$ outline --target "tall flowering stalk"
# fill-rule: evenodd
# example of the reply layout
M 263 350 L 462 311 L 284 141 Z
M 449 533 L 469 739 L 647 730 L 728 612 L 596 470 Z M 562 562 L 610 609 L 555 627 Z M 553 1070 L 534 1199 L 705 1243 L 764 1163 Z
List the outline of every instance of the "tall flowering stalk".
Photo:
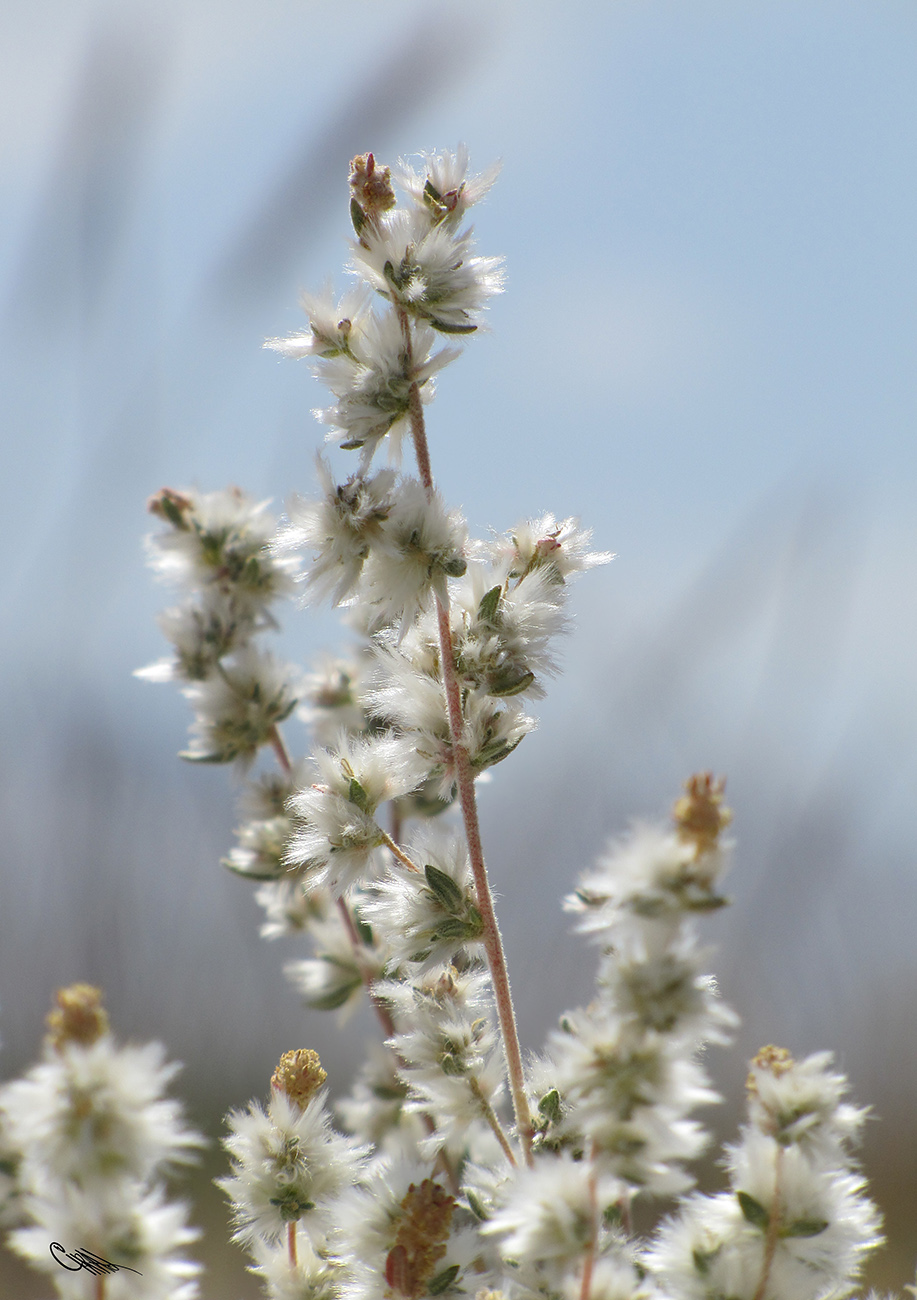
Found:
M 333 399 L 319 414 L 330 443 L 359 456 L 344 480 L 319 456 L 317 497 L 292 499 L 282 524 L 237 489 L 208 494 L 163 489 L 149 507 L 166 526 L 149 543 L 155 569 L 183 589 L 183 601 L 161 619 L 174 654 L 141 675 L 179 681 L 196 714 L 186 760 L 235 763 L 246 775 L 241 824 L 225 865 L 256 882 L 266 938 L 297 932 L 314 948 L 286 969 L 308 1006 L 343 1013 L 368 996 L 383 1037 L 348 1093 L 331 1109 L 314 1051 L 287 1052 L 272 1078 L 270 1099 L 229 1116 L 231 1174 L 220 1182 L 232 1205 L 235 1239 L 248 1249 L 268 1295 L 284 1300 L 412 1300 L 474 1293 L 482 1300 L 650 1300 L 782 1300 L 840 1294 L 877 1238 L 877 1219 L 850 1164 L 848 1146 L 861 1115 L 840 1101 L 845 1086 L 820 1056 L 797 1065 L 769 1048 L 753 1064 L 750 1129 L 728 1156 L 735 1192 L 688 1199 L 649 1243 L 634 1233 L 634 1203 L 684 1195 L 694 1184 L 689 1166 L 709 1141 L 694 1112 L 718 1099 L 700 1057 L 707 1044 L 727 1041 L 736 1016 L 720 1001 L 694 921 L 725 904 L 720 885 L 731 853 L 723 785 L 706 773 L 690 778 L 667 826 L 640 826 L 612 846 L 565 904 L 600 950 L 595 1000 L 564 1015 L 541 1053 L 523 1057 L 481 838 L 474 782 L 510 755 L 535 725 L 526 708 L 554 671 L 571 577 L 611 558 L 590 550 L 590 534 L 574 519 L 534 518 L 480 541 L 437 491 L 425 415 L 438 375 L 461 354 L 454 343 L 477 332 L 489 298 L 503 287 L 501 259 L 477 255 L 466 214 L 488 191 L 497 173 L 473 177 L 464 148 L 391 171 L 366 153 L 351 162 L 352 289 L 303 297 L 308 329 L 265 346 L 311 363 Z M 279 663 L 265 647 L 277 601 L 292 593 L 345 608 L 355 644 L 305 671 Z M 281 731 L 288 719 L 311 727 L 314 753 L 300 758 Z M 417 477 L 400 471 L 403 437 L 410 435 Z

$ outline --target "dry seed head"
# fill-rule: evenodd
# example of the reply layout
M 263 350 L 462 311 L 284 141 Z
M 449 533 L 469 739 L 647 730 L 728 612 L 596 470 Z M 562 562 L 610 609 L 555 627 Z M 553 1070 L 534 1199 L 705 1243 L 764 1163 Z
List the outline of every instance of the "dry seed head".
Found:
M 698 856 L 713 849 L 716 845 L 720 831 L 730 823 L 732 818 L 731 810 L 723 805 L 725 778 L 714 779 L 710 772 L 693 775 L 685 784 L 686 794 L 675 802 L 672 813 L 679 837 L 688 842 L 693 842 Z
M 271 1079 L 272 1087 L 285 1095 L 301 1109 L 305 1109 L 308 1103 L 324 1084 L 327 1078 L 327 1073 L 322 1067 L 318 1054 L 312 1049 L 297 1049 L 284 1053 Z
M 788 1049 L 770 1045 L 761 1048 L 752 1061 L 752 1069 L 747 1077 L 746 1088 L 750 1095 L 757 1094 L 758 1088 L 754 1069 L 767 1070 L 777 1078 L 793 1069 L 795 1062 Z
M 55 995 L 57 1006 L 47 1015 L 46 1024 L 49 1030 L 47 1041 L 55 1050 L 60 1051 L 69 1043 L 77 1043 L 88 1047 L 109 1031 L 109 1018 L 102 1005 L 102 993 L 98 988 L 84 983 L 78 983 L 65 988 L 59 989 Z
M 389 167 L 377 168 L 373 153 L 363 155 L 357 155 L 352 159 L 351 166 L 350 184 L 353 196 L 366 218 L 373 220 L 377 214 L 391 209 L 396 203 Z
M 390 1294 L 402 1297 L 406 1300 L 418 1300 L 426 1294 L 428 1283 L 435 1273 L 436 1266 L 446 1253 L 455 1201 L 441 1186 L 430 1179 L 425 1179 L 419 1186 L 411 1184 L 400 1205 L 402 1213 L 394 1244 L 387 1257 L 385 1272 Z

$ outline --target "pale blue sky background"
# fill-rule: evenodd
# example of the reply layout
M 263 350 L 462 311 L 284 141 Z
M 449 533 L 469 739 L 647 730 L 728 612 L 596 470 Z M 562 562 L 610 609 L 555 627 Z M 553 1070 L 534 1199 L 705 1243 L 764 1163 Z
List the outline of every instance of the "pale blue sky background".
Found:
M 724 1087 L 740 1087 L 743 1053 L 774 1039 L 800 1052 L 839 1045 L 860 1097 L 887 1115 L 917 1091 L 914 820 L 917 323 L 917 10 L 912 3 L 405 3 L 323 4 L 274 0 L 8 1 L 0 7 L 0 277 L 4 562 L 0 565 L 4 875 L 0 991 L 6 1070 L 19 1069 L 36 1051 L 39 1020 L 56 984 L 83 977 L 109 984 L 115 1017 L 189 1061 L 189 1087 L 239 1103 L 303 1023 L 293 995 L 277 989 L 281 953 L 260 943 L 246 888 L 216 866 L 234 824 L 225 775 L 182 768 L 173 757 L 187 726 L 183 701 L 129 675 L 162 651 L 152 617 L 166 598 L 143 571 L 144 498 L 161 485 L 238 483 L 281 504 L 292 489 L 309 490 L 320 429 L 308 412 L 326 399 L 305 368 L 260 350 L 262 339 L 299 328 L 298 291 L 344 275 L 348 157 L 371 147 L 381 160 L 465 139 L 479 168 L 500 156 L 504 174 L 476 218 L 481 252 L 506 254 L 508 288 L 464 358 L 444 374 L 429 418 L 434 471 L 478 531 L 542 510 L 579 514 L 617 560 L 581 583 L 566 673 L 539 710 L 543 724 L 484 794 L 484 813 L 524 1029 L 532 1048 L 563 1005 L 588 995 L 591 961 L 571 944 L 556 899 L 629 815 L 663 812 L 691 769 L 727 771 L 740 845 L 733 912 L 710 929 L 725 992 L 746 1017 L 739 1050 L 723 1068 Z M 284 647 L 302 660 L 335 643 L 334 621 L 296 614 Z M 913 1182 L 914 1153 L 887 1124 L 871 1140 L 900 1183 Z M 307 1029 L 330 1044 L 333 1025 Z

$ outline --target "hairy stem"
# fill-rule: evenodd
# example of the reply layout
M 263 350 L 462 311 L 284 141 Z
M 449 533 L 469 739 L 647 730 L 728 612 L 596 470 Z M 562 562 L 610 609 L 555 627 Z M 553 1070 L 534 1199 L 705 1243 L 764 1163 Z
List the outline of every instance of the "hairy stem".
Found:
M 337 898 L 338 910 L 349 937 L 359 971 L 369 998 L 387 1038 L 392 1036 L 396 1031 L 394 1022 L 388 1009 L 382 1000 L 377 997 L 374 991 L 374 983 L 371 973 L 366 967 L 362 954 L 363 944 L 346 901 L 342 898 Z
M 517 1128 L 527 1163 L 532 1164 L 532 1125 L 525 1091 L 521 1052 L 502 942 L 498 927 L 484 858 L 472 771 L 468 753 L 463 742 L 463 721 L 460 684 L 455 665 L 447 595 L 445 599 L 436 596 L 436 604 L 443 683 L 446 697 L 454 767 L 475 885 L 477 906 L 483 922 L 483 941 L 493 983 L 496 1006 L 502 1035 Z M 419 386 L 411 382 L 409 404 L 412 434 L 419 473 L 428 495 L 432 496 L 434 489 Z M 408 314 L 399 308 L 398 313 L 404 340 L 405 372 L 409 377 L 413 371 L 412 333 Z
M 414 873 L 418 873 L 420 869 L 404 851 L 399 846 L 392 837 L 383 831 L 383 841 L 389 850 L 401 864 Z
M 779 1238 L 779 1234 L 782 1220 L 782 1199 L 781 1178 L 784 1148 L 778 1146 L 775 1161 L 775 1173 L 774 1194 L 768 1221 L 761 1276 L 752 1300 L 764 1300 L 770 1273 Z
M 492 1107 L 483 1093 L 478 1080 L 475 1076 L 470 1076 L 468 1081 L 470 1089 L 481 1109 L 482 1115 L 492 1130 L 509 1162 L 512 1166 L 517 1167 L 517 1161 L 507 1138 Z
M 292 775 L 292 762 L 281 734 L 276 723 L 271 729 L 269 736 L 269 740 L 281 767 L 287 777 Z
M 295 1219 L 287 1224 L 287 1242 L 289 1259 L 292 1267 L 295 1268 L 297 1264 L 296 1224 L 296 1223 Z
M 588 1187 L 589 1193 L 590 1228 L 590 1238 L 586 1247 L 580 1291 L 580 1300 L 589 1300 L 595 1261 L 598 1232 L 598 1214 L 597 1181 L 594 1162 L 591 1164 Z M 593 1162 L 595 1157 L 595 1144 L 593 1144 Z

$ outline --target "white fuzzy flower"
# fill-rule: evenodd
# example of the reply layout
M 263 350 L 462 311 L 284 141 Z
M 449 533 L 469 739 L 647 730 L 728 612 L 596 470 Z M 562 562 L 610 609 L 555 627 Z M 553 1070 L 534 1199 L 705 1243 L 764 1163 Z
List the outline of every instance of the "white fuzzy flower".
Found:
M 372 610 L 373 622 L 380 626 L 400 621 L 402 633 L 430 603 L 434 594 L 446 599 L 446 578 L 462 576 L 467 568 L 463 553 L 467 537 L 466 524 L 459 510 L 447 510 L 438 492 L 430 495 L 417 479 L 402 479 L 394 496 L 393 505 L 381 529 L 380 545 L 374 548 L 365 567 L 360 596 Z
M 316 465 L 323 496 L 316 499 L 295 498 L 289 507 L 289 524 L 278 533 L 277 548 L 282 551 L 306 549 L 314 552 L 314 557 L 304 575 L 307 600 L 329 600 L 335 606 L 351 595 L 373 546 L 379 544 L 382 525 L 392 511 L 395 474 L 392 470 L 382 470 L 371 476 L 355 475 L 340 485 L 336 484 L 324 459 L 318 456 Z
M 842 1160 L 843 1149 L 856 1139 L 868 1112 L 843 1100 L 850 1087 L 846 1077 L 832 1070 L 833 1056 L 826 1052 L 814 1054 L 797 1062 L 787 1052 L 771 1048 L 763 1051 L 753 1060 L 748 1082 L 750 1119 L 760 1130 L 773 1136 L 783 1145 L 799 1144 L 827 1159 Z
M 340 1261 L 316 1253 L 308 1239 L 302 1237 L 297 1244 L 297 1257 L 295 1263 L 291 1258 L 286 1242 L 271 1242 L 257 1238 L 249 1246 L 256 1263 L 249 1270 L 262 1280 L 268 1300 L 337 1300 L 342 1266 Z
M 296 715 L 310 727 L 315 744 L 322 748 L 331 748 L 342 731 L 354 737 L 364 735 L 370 728 L 371 719 L 367 697 L 372 661 L 365 652 L 362 656 L 323 656 L 304 678 L 301 703 Z
M 404 1066 L 402 1075 L 412 1090 L 408 1107 L 432 1115 L 437 1129 L 419 1150 L 431 1159 L 443 1145 L 454 1155 L 464 1152 L 471 1127 L 492 1123 L 503 1089 L 503 1062 L 494 1027 L 489 976 L 478 970 L 457 971 L 451 968 L 434 970 L 410 983 L 381 982 L 376 991 L 394 1007 L 396 1022 L 406 1027 L 391 1040 Z
M 147 541 L 150 565 L 164 580 L 183 583 L 194 590 L 215 588 L 241 602 L 247 599 L 257 609 L 262 609 L 269 600 L 292 593 L 296 562 L 294 558 L 277 556 L 269 549 L 276 523 L 267 512 L 268 501 L 257 503 L 236 487 L 209 493 L 163 490 L 151 499 L 150 510 L 172 525 L 168 531 L 153 535 Z
M 30 1197 L 30 1212 L 37 1226 L 17 1229 L 8 1238 L 9 1245 L 32 1266 L 50 1275 L 62 1300 L 87 1300 L 89 1275 L 85 1269 L 78 1269 L 66 1254 L 84 1250 L 117 1267 L 119 1271 L 103 1274 L 106 1300 L 191 1300 L 199 1294 L 196 1278 L 201 1266 L 184 1257 L 185 1248 L 201 1234 L 186 1225 L 187 1206 L 166 1200 L 162 1187 L 149 1188 L 132 1180 L 120 1180 L 109 1187 L 88 1193 L 72 1185 L 56 1186 L 43 1196 Z M 62 1246 L 56 1256 L 48 1250 L 52 1241 Z
M 288 805 L 297 823 L 288 859 L 291 865 L 311 864 L 311 878 L 341 894 L 367 872 L 373 850 L 385 843 L 385 836 L 374 816 L 379 805 L 413 789 L 426 774 L 408 740 L 393 736 L 354 738 L 341 734 L 337 749 L 319 751 L 314 760 L 320 781 L 295 795 Z
M 444 221 L 432 226 L 427 209 L 401 209 L 377 224 L 367 225 L 354 245 L 354 268 L 374 290 L 385 295 L 399 307 L 445 333 L 461 334 L 475 331 L 487 299 L 503 289 L 502 258 L 474 256 L 472 230 L 457 231 L 453 223 Z
M 627 1190 L 614 1179 L 597 1175 L 590 1162 L 564 1155 L 559 1157 L 545 1157 L 532 1168 L 519 1168 L 506 1185 L 503 1201 L 479 1230 L 485 1235 L 498 1235 L 504 1259 L 528 1265 L 551 1263 L 562 1268 L 580 1261 L 596 1231 L 596 1214 L 621 1201 Z
M 373 1155 L 370 1167 L 415 1157 L 419 1143 L 425 1138 L 426 1131 L 421 1115 L 405 1106 L 410 1088 L 398 1074 L 393 1053 L 379 1044 L 370 1045 L 368 1058 L 362 1067 L 350 1093 L 337 1101 L 335 1108 L 346 1130 L 359 1140 L 371 1144 Z
M 343 925 L 337 911 L 333 910 L 322 920 L 312 922 L 310 931 L 316 947 L 316 957 L 287 963 L 284 968 L 285 975 L 312 1009 L 353 1011 L 360 1001 L 366 978 L 375 980 L 381 977 L 389 956 L 385 932 L 375 941 L 375 934 L 362 921 L 358 914 L 355 919 L 362 942 L 357 957 L 350 937 Z
M 328 440 L 338 442 L 344 449 L 363 449 L 362 463 L 364 471 L 382 438 L 389 433 L 393 460 L 398 459 L 401 437 L 408 423 L 411 386 L 417 384 L 423 402 L 431 401 L 433 394 L 433 376 L 459 354 L 456 349 L 442 349 L 434 354 L 435 335 L 429 327 L 420 324 L 414 328 L 412 361 L 409 365 L 400 324 L 394 315 L 388 314 L 381 318 L 371 316 L 359 341 L 359 351 L 318 362 L 319 377 L 338 400 L 335 406 L 316 412 L 318 419 L 330 426 Z
M 484 173 L 468 176 L 469 155 L 466 144 L 460 142 L 456 151 L 428 152 L 422 155 L 423 167 L 416 171 L 409 160 L 400 159 L 394 171 L 395 179 L 414 207 L 427 213 L 429 222 L 449 221 L 456 224 L 462 220 L 468 208 L 482 199 L 494 184 L 501 169 L 501 163 L 494 163 Z
M 354 1142 L 333 1132 L 325 1106 L 325 1092 L 318 1093 L 302 1109 L 275 1087 L 266 1112 L 257 1101 L 251 1103 L 248 1111 L 233 1111 L 228 1118 L 230 1134 L 223 1143 L 231 1158 L 232 1174 L 217 1181 L 231 1201 L 235 1230 L 232 1239 L 247 1244 L 260 1238 L 275 1242 L 285 1233 L 290 1222 L 323 1232 L 333 1217 L 332 1201 L 358 1177 L 363 1152 Z
M 371 311 L 370 296 L 365 286 L 353 286 L 338 300 L 334 299 L 332 287 L 328 283 L 320 294 L 301 294 L 301 304 L 309 319 L 309 332 L 284 338 L 268 339 L 263 346 L 275 351 L 288 358 L 332 357 L 343 353 L 347 355 L 358 338 Z
M 522 521 L 508 534 L 493 541 L 487 548 L 497 565 L 505 568 L 510 578 L 520 579 L 537 569 L 545 570 L 555 584 L 564 583 L 571 576 L 596 566 L 610 562 L 613 557 L 611 553 L 589 551 L 593 531 L 580 528 L 578 519 L 571 517 L 558 522 L 553 515 L 547 514 L 538 519 Z
M 612 843 L 593 871 L 584 874 L 577 892 L 564 900 L 565 909 L 579 914 L 582 918 L 577 928 L 605 942 L 618 924 L 627 924 L 628 915 L 652 919 L 675 919 L 685 913 L 710 911 L 722 906 L 725 900 L 716 888 L 728 864 L 728 843 L 699 855 L 695 844 L 674 832 L 638 823 L 627 838 Z
M 373 895 L 361 906 L 362 913 L 376 931 L 390 936 L 392 960 L 395 964 L 415 962 L 424 970 L 450 963 L 458 950 L 471 945 L 471 952 L 478 956 L 483 925 L 476 903 L 470 863 L 464 838 L 429 827 L 421 827 L 409 843 L 409 856 L 423 868 L 421 875 L 396 866 L 374 886 Z
M 0 1091 L 0 1106 L 9 1142 L 24 1157 L 19 1179 L 25 1187 L 40 1186 L 49 1178 L 91 1188 L 120 1176 L 142 1182 L 175 1163 L 191 1161 L 203 1141 L 184 1123 L 180 1103 L 166 1096 L 166 1088 L 181 1066 L 166 1063 L 163 1045 L 119 1046 L 108 1033 L 90 1043 L 66 1042 L 58 1049 L 48 1048 L 45 1060 L 20 1079 L 6 1084 Z
M 301 934 L 325 917 L 331 904 L 331 896 L 316 886 L 307 877 L 296 872 L 289 872 L 284 878 L 262 884 L 255 892 L 255 900 L 264 910 L 266 918 L 260 929 L 261 936 L 267 939 L 275 939 L 283 936 Z
M 248 646 L 230 662 L 221 666 L 219 673 L 205 681 L 191 684 L 182 691 L 195 710 L 196 717 L 191 729 L 191 745 L 181 756 L 189 761 L 215 763 L 237 760 L 250 761 L 259 747 L 269 741 L 274 727 L 292 713 L 297 701 L 297 683 L 293 671 L 268 654 Z

